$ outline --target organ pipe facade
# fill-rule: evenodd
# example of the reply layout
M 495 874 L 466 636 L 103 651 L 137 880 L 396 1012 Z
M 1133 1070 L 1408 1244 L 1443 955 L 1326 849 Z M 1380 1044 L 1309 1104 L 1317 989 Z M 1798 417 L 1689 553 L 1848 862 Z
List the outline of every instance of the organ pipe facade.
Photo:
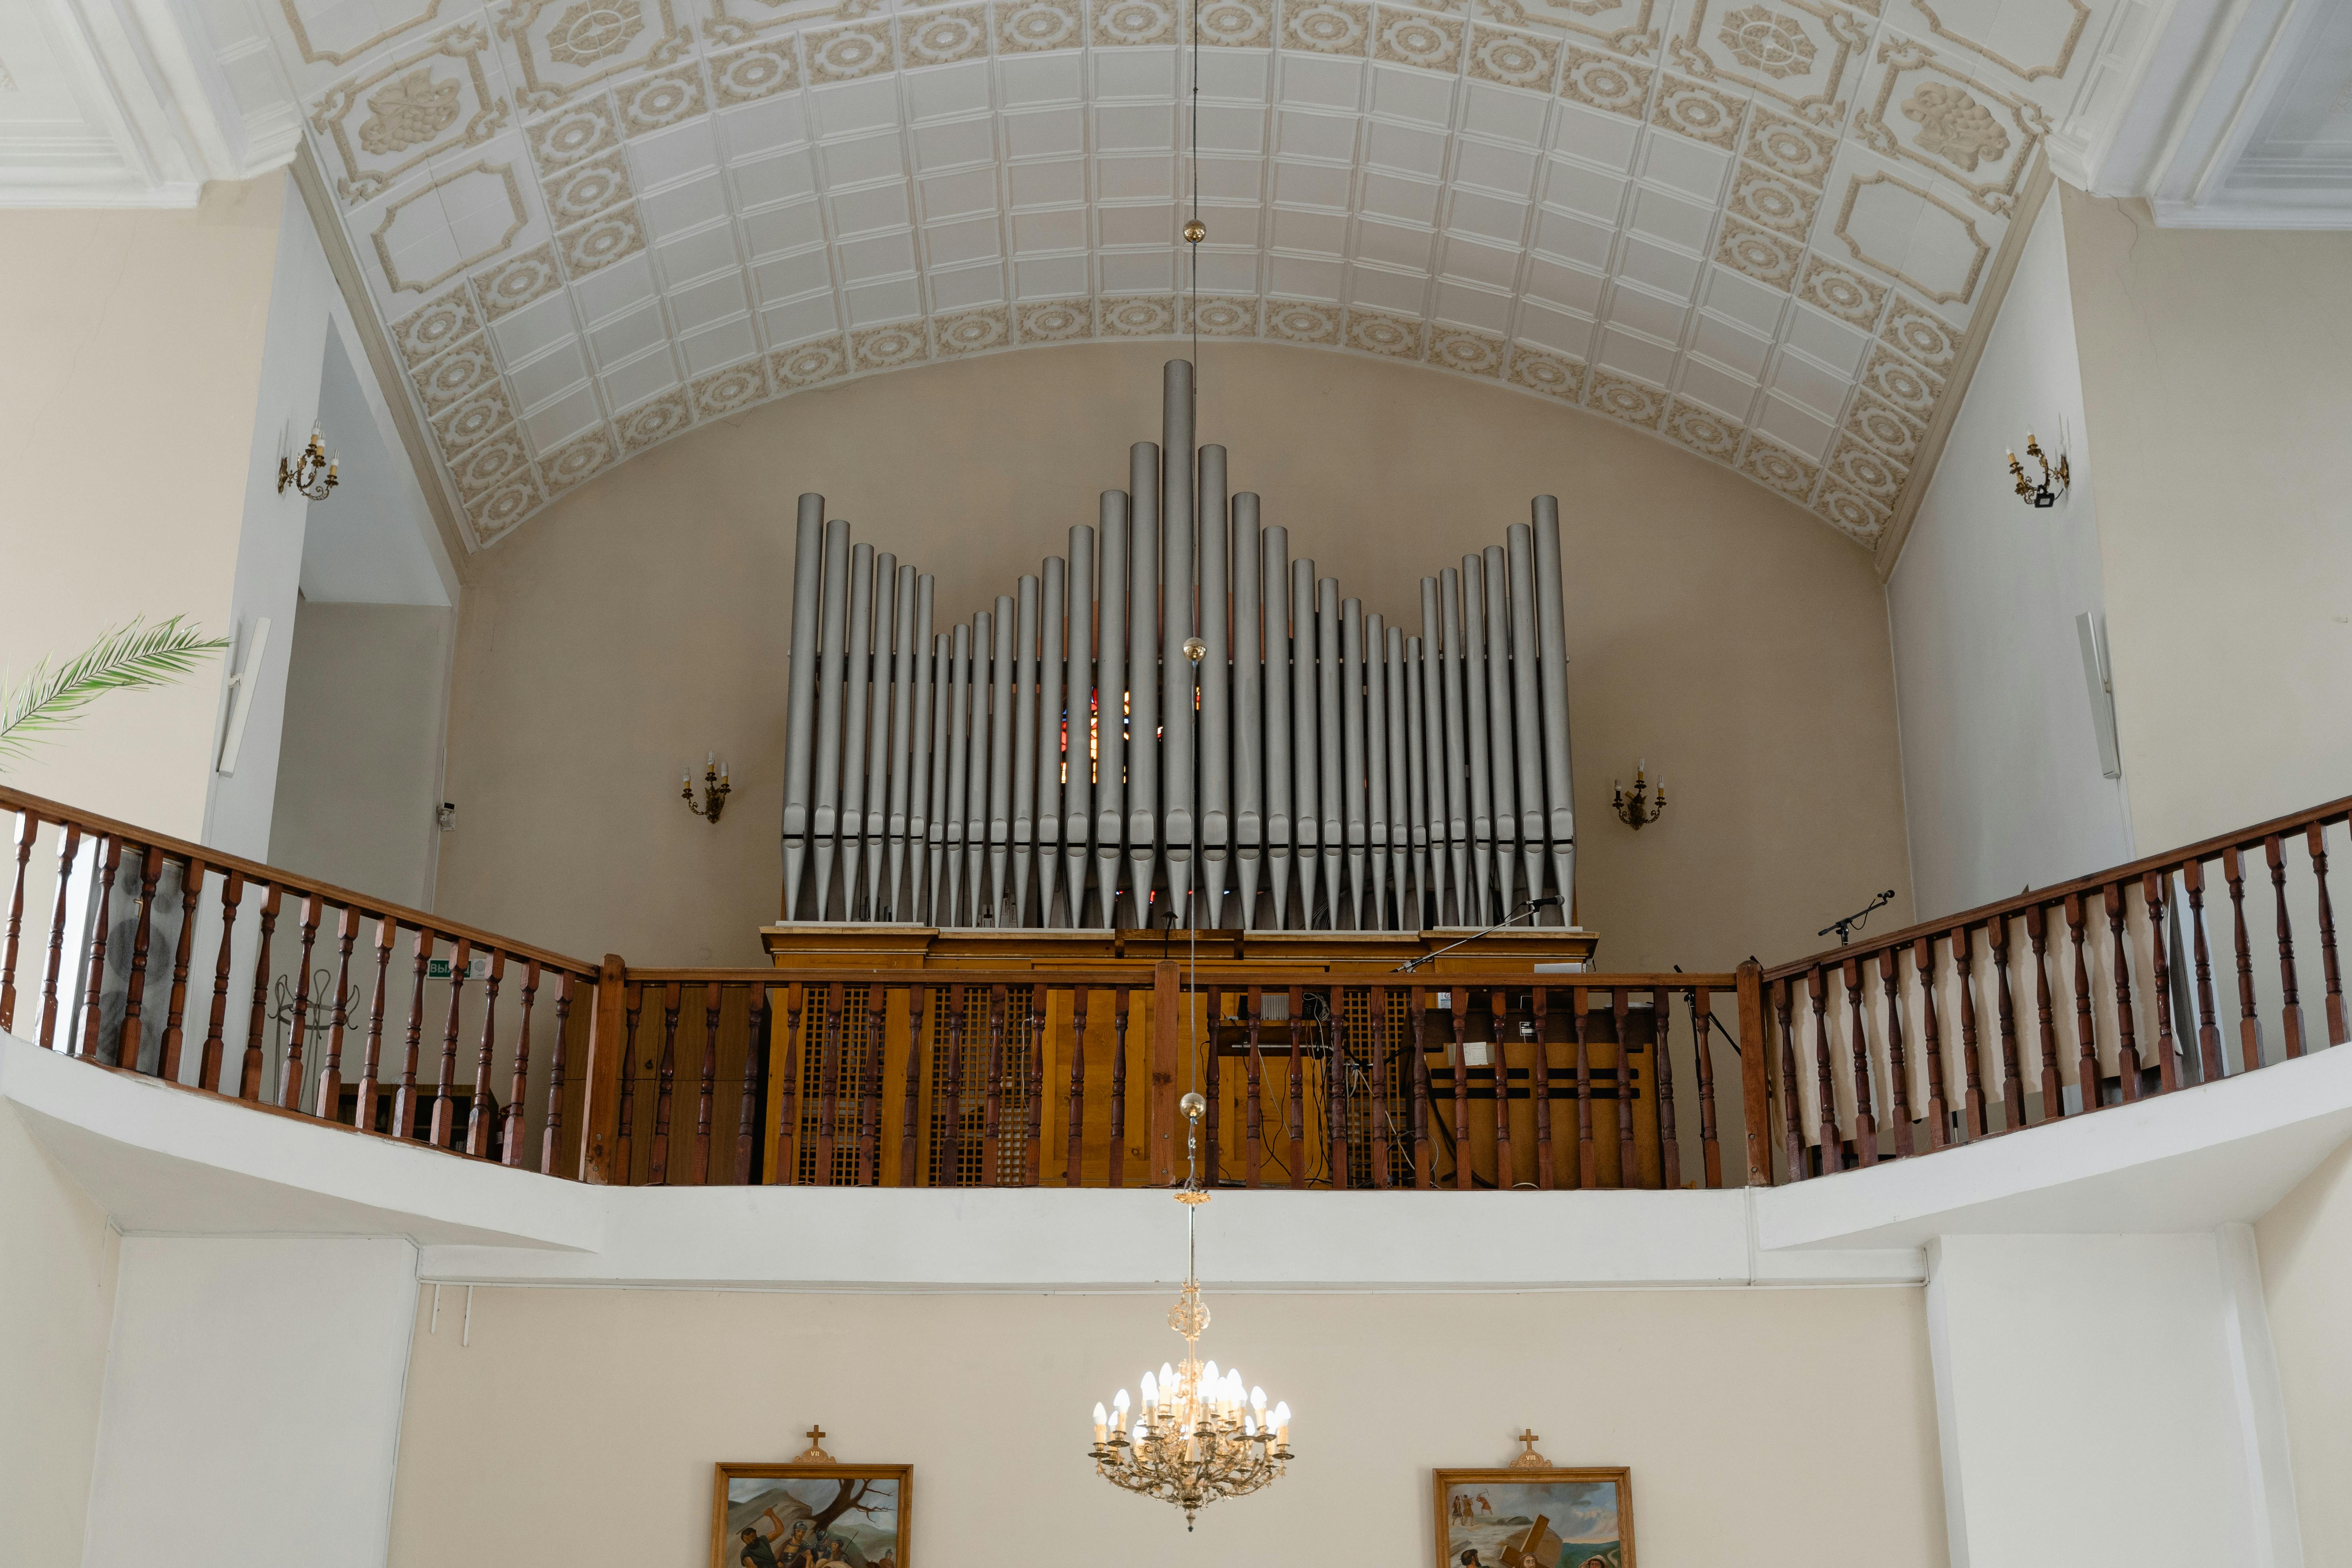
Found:
M 1541 496 L 1503 541 L 1421 580 L 1418 635 L 1365 610 L 1262 520 L 1259 496 L 1228 492 L 1225 448 L 1194 446 L 1192 365 L 1166 365 L 1161 442 L 1130 448 L 1129 489 L 1104 492 L 1096 524 L 1070 528 L 1066 549 L 967 623 L 934 628 L 934 578 L 857 542 L 814 493 L 799 498 L 782 836 L 785 921 L 1050 929 L 1192 925 L 1292 930 L 1404 930 L 1487 926 L 1539 900 L 1538 923 L 1565 924 L 1573 901 L 1574 825 L 1557 500 Z

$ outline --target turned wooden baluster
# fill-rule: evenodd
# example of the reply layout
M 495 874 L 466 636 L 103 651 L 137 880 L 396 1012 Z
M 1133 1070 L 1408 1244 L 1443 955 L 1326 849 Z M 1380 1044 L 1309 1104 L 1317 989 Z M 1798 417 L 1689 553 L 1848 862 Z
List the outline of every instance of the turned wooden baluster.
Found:
M 1880 951 L 1877 964 L 1886 1007 L 1886 1032 L 1890 1078 L 1889 1110 L 1891 1119 L 1890 1158 L 1902 1158 L 1915 1152 L 1909 1102 L 1909 1075 L 1902 1026 L 1899 970 L 1902 948 L 1898 946 Z
M 416 1136 L 416 1074 L 419 1063 L 423 1021 L 424 989 L 432 952 L 439 938 L 428 929 L 419 928 L 414 944 L 412 992 L 406 1022 L 405 1044 L 402 1075 L 394 1096 L 391 1116 L 392 1134 L 405 1140 Z
M 25 811 L 18 813 L 14 869 L 4 937 L 0 937 L 0 1032 L 13 1029 L 17 988 L 16 982 L 30 854 L 38 835 L 40 820 L 33 812 Z
M 1654 1054 L 1661 1147 L 1661 1186 L 1670 1190 L 1682 1186 L 1679 1142 L 1674 1116 L 1671 1047 L 1671 1020 L 1673 992 L 1654 988 L 1652 997 L 1654 1029 Z M 1704 1039 L 1697 1039 L 1698 1054 L 1704 1055 Z
M 485 986 L 485 1013 L 478 1049 L 475 1078 L 469 1106 L 464 1150 L 470 1155 L 487 1158 L 492 1128 L 492 1097 L 490 1086 L 494 1061 L 496 1009 L 503 975 L 503 952 L 492 949 Z
M 1590 1191 L 1598 1185 L 1597 1152 L 1593 1134 L 1591 1045 L 1589 1036 L 1590 992 L 1579 986 L 1571 990 L 1575 1042 L 1575 1074 L 1578 1129 L 1579 1189 Z M 1466 1146 L 1457 1150 L 1457 1158 L 1466 1162 Z M 1457 1066 L 1457 1084 L 1463 1070 Z
M 1448 993 L 1454 1040 L 1453 1083 L 1454 1108 L 1452 1124 L 1456 1190 L 1466 1191 L 1472 1188 L 1474 1177 L 1468 1112 L 1469 1076 L 1466 1052 L 1467 992 L 1456 988 Z
M 2233 935 L 2241 1009 L 2240 1033 L 2242 1070 L 2251 1070 L 2263 1065 L 2263 1059 L 2249 933 L 2244 912 L 2242 865 L 2239 850 L 2233 847 L 2222 851 L 2222 863 L 2232 908 Z
M 1246 1072 L 1244 1179 L 1246 1186 L 1255 1190 L 1261 1185 L 1263 1123 L 1261 1103 L 1262 1062 L 1260 1039 L 1261 988 L 1253 986 L 1245 992 Z
M 2118 1028 L 2118 1066 L 2122 1099 L 2128 1102 L 2139 1099 L 2139 1081 L 2142 1065 L 2137 1048 L 2126 928 L 2126 906 L 2123 884 L 2110 884 L 2104 891 L 2104 904 L 2110 930 L 2114 990 Z
M 264 1071 L 263 1042 L 266 1028 L 269 982 L 271 977 L 270 951 L 272 937 L 281 904 L 282 889 L 272 884 L 262 903 L 257 928 L 257 942 L 254 968 L 254 984 L 247 1045 L 241 1066 L 239 1099 L 259 1100 Z
M 351 958 L 358 937 L 360 911 L 348 905 L 343 907 L 337 921 L 337 963 L 330 1037 L 325 1064 L 319 1086 L 315 1113 L 324 1120 L 339 1120 L 342 1084 L 341 1061 L 349 1018 Z M 166 1043 L 169 1050 L 172 1038 L 167 1031 Z M 176 1028 L 176 1003 L 173 1026 Z
M 2025 912 L 2028 937 L 2033 959 L 2036 1005 L 2042 1060 L 2041 1083 L 2045 1121 L 2064 1116 L 2062 1077 L 2058 1062 L 2056 1034 L 2047 964 L 2047 905 L 2030 905 Z
M 1788 979 L 1784 977 L 1774 983 L 1774 1012 L 1780 1048 L 1782 1119 L 1785 1163 L 1790 1182 L 1804 1180 L 1809 1173 L 1805 1158 L 1793 1027 Z
M 935 1184 L 955 1185 L 961 1184 L 961 1154 L 964 1141 L 962 1118 L 969 998 L 966 988 L 961 985 L 951 988 L 950 1033 L 947 1095 L 945 1175 L 943 1181 L 935 1170 Z
M 1042 1152 L 1042 1119 L 1045 1092 L 1045 1066 L 1046 1029 L 1046 992 L 1044 984 L 1033 984 L 1030 990 L 1031 1022 L 1030 1045 L 1027 1058 L 1027 1080 L 1024 1184 L 1033 1187 L 1040 1184 Z
M 1699 1092 L 1703 1177 L 1706 1186 L 1712 1191 L 1724 1186 L 1715 1076 L 1712 1061 L 1712 994 L 1709 987 L 1700 986 L 1685 994 L 1689 1012 Z
M 815 1180 L 818 1185 L 835 1185 L 835 1140 L 836 1136 L 840 1070 L 846 1046 L 844 1035 L 845 986 L 835 982 L 828 987 L 821 1044 Z
M 1556 1190 L 1557 1177 L 1553 1156 L 1549 1073 L 1549 989 L 1539 984 L 1531 993 L 1531 1019 L 1534 1036 L 1530 1071 L 1537 1145 L 1538 1185 L 1539 1191 Z
M 2010 971 L 2009 946 L 2010 926 L 2005 915 L 1992 920 L 1986 932 L 1996 974 L 1997 1026 L 2000 1034 L 2003 1078 L 2001 1095 L 2004 1112 L 2004 1131 L 2015 1131 L 2025 1125 L 2024 1086 Z M 1970 1100 L 1967 1127 L 1970 1140 L 1986 1137 L 1986 1110 L 1977 1053 L 1971 1048 L 1968 1067 Z M 1974 1011 L 1972 987 L 1966 987 L 1963 1004 L 1966 1021 L 1973 1023 Z
M 1935 962 L 1934 937 L 1916 938 L 1913 946 L 1913 964 L 1921 994 L 1923 1046 L 1927 1063 L 1927 1119 L 1929 1125 L 1929 1146 L 1930 1152 L 1948 1146 L 1950 1123 L 1945 1058 L 1935 996 Z
M 1624 989 L 1612 989 L 1611 995 L 1616 1032 L 1616 1063 L 1612 1096 L 1613 1113 L 1620 1142 L 1621 1187 L 1631 1188 L 1636 1184 L 1633 1142 L 1632 1109 L 1635 1089 L 1629 1029 L 1630 996 Z
M 201 858 L 189 859 L 183 876 L 181 918 L 173 959 L 173 979 L 168 1002 L 165 1028 L 162 1039 L 161 1074 L 167 1081 L 178 1082 L 183 1062 L 184 1029 L 195 925 L 207 866 Z
M 797 984 L 788 987 L 786 1000 L 785 1067 L 779 1097 L 778 1132 L 775 1161 L 766 1175 L 770 1185 L 799 1182 L 800 1114 L 802 1082 L 802 1018 L 806 998 L 805 987 Z
M 1505 1044 L 1505 1019 L 1509 1001 L 1505 992 L 1496 989 L 1488 994 L 1489 1060 L 1494 1091 L 1496 1191 L 1509 1191 L 1517 1185 L 1517 1167 L 1510 1137 L 1508 1073 Z
M 2193 959 L 2199 1014 L 2199 1038 L 2200 1081 L 2214 1082 L 2225 1076 L 2218 1018 L 2218 1005 L 2213 983 L 2209 942 L 2203 912 L 2204 876 L 2202 860 L 2191 859 L 2179 868 L 2189 906 Z
M 117 1065 L 136 1071 L 143 1043 L 142 1016 L 144 989 L 151 942 L 152 907 L 163 861 L 161 848 L 148 847 L 141 864 L 136 921 L 132 952 L 126 978 L 125 1011 L 117 1042 Z
M 2086 913 L 2079 892 L 2066 896 L 2063 908 L 2071 942 L 2074 963 L 2073 988 L 2078 1049 L 2076 1064 L 2077 1087 L 2083 1109 L 2087 1111 L 2101 1105 L 2100 1086 L 2101 1069 L 2096 1052 L 2095 1015 L 2091 1001 L 2085 947 Z
M 1083 1186 L 1082 1149 L 1083 1145 L 1086 1054 L 1085 1045 L 1087 1007 L 1087 989 L 1081 985 L 1074 988 L 1072 995 L 1073 1015 L 1065 1181 L 1066 1187 Z
M 656 1092 L 654 1121 L 649 1146 L 648 1184 L 667 1184 L 667 1164 L 675 1090 L 677 1031 L 682 1008 L 682 985 L 678 983 L 669 983 L 663 990 L 663 1027 L 662 1047 L 656 1072 Z
M 2171 1012 L 2169 960 L 2167 919 L 2166 878 L 2158 872 L 2147 872 L 2142 879 L 2143 898 L 2152 935 L 2152 983 L 2158 1023 L 2159 1092 L 2169 1092 L 2179 1088 L 2178 1051 Z
M 863 1187 L 877 1184 L 879 1170 L 879 1122 L 882 1061 L 887 1033 L 887 987 L 877 984 L 868 987 L 868 1022 L 864 1046 L 856 1058 L 858 1117 L 856 1184 Z
M 1386 987 L 1373 987 L 1369 999 L 1368 1012 L 1372 1067 L 1371 1100 L 1367 1135 L 1374 1188 L 1386 1189 L 1393 1184 L 1391 1160 L 1393 1120 L 1391 1114 L 1387 1064 L 1389 993 Z M 1386 1136 L 1381 1130 L 1384 1121 L 1389 1129 Z
M 1852 1067 L 1854 1110 L 1853 1139 L 1858 1164 L 1871 1166 L 1878 1160 L 1877 1130 L 1874 1117 L 1873 1074 L 1862 997 L 1862 976 L 1859 958 L 1843 960 L 1843 976 L 1852 1032 Z
M 380 1088 L 380 1056 L 387 994 L 388 965 L 397 936 L 397 921 L 387 914 L 380 918 L 375 939 L 376 966 L 374 993 L 372 999 L 362 1069 L 355 1097 L 353 1126 L 362 1131 L 373 1131 Z
M 1291 1187 L 1303 1188 L 1307 1184 L 1303 1105 L 1302 1039 L 1304 989 L 1293 986 L 1288 990 L 1289 1074 L 1287 1088 L 1287 1131 Z
M 541 971 L 537 960 L 526 961 L 509 1103 L 503 1109 L 500 1125 L 500 1163 L 511 1167 L 520 1167 L 524 1129 L 524 1107 L 528 1092 L 532 1015 Z M 488 1078 L 487 1069 L 478 1077 L 478 1084 Z
M 635 1095 L 640 1067 L 636 1053 L 638 1030 L 643 1006 L 643 984 L 633 982 L 627 984 L 625 994 L 625 1048 L 622 1060 L 614 1169 L 620 1184 L 634 1184 L 633 1147 Z
M 716 1071 L 719 1048 L 719 1017 L 722 995 L 718 983 L 705 983 L 704 1034 L 701 1040 L 696 1129 L 691 1156 L 690 1184 L 709 1184 L 712 1128 L 716 1089 Z
M 1114 1011 L 1114 1042 L 1110 1107 L 1110 1125 L 1107 1168 L 1107 1186 L 1116 1189 L 1122 1186 L 1126 1108 L 1127 1044 L 1130 1003 L 1130 988 L 1122 985 L 1116 990 Z
M 1003 1088 L 1004 1036 L 1008 1008 L 1008 987 L 997 984 L 989 990 L 989 1041 L 984 1084 L 982 1186 L 1001 1185 L 1002 1093 Z
M 1832 1060 L 1832 1046 L 1827 1017 L 1827 976 L 1824 968 L 1817 966 L 1811 972 L 1809 985 L 1816 1037 L 1817 1093 L 1819 1105 L 1818 1152 L 1822 1173 L 1844 1169 L 1843 1148 L 1837 1123 Z
M 1412 1131 L 1414 1144 L 1416 1190 L 1431 1190 L 1433 1186 L 1433 1151 L 1431 1140 L 1430 1088 L 1428 1079 L 1425 1040 L 1427 994 L 1417 986 L 1409 993 L 1409 1017 L 1412 1044 Z
M 1962 1141 L 1975 1141 L 1987 1135 L 1979 1128 L 1986 1115 L 1979 1065 L 1979 1030 L 1973 984 L 1973 931 L 1964 925 L 1952 928 L 1950 939 L 1959 994 L 1959 1018 L 1964 1085 Z M 2008 993 L 2005 960 L 2005 921 L 1996 920 L 1987 933 L 2002 932 L 2001 939 L 1990 942 L 2005 1007 Z M 2005 1131 L 2019 1126 L 2021 1115 L 2008 1109 L 2011 1095 L 2022 1097 L 2014 1066 L 2007 1066 L 2003 1087 Z M 2004 1039 L 2011 1057 L 2014 1055 L 2013 1029 Z
M 1344 1092 L 1347 1066 L 1344 1047 L 1345 1031 L 1342 1010 L 1344 993 L 1337 986 L 1325 990 L 1327 1037 L 1327 1154 L 1333 1190 L 1346 1190 L 1349 1184 Z
M 2291 929 L 2282 839 L 2278 834 L 2271 834 L 2264 840 L 2265 854 L 2274 890 L 2276 933 L 2282 980 L 2282 1029 L 2284 1057 L 2291 1059 L 2305 1055 L 2304 1029 Z
M 919 1089 L 923 1075 L 922 1066 L 929 1032 L 929 1015 L 933 988 L 924 985 L 911 986 L 908 995 L 908 1046 L 904 1060 L 902 1107 L 902 1132 L 898 1185 L 911 1188 L 919 1184 L 919 1153 L 921 1141 L 919 1135 Z M 1084 1011 L 1084 992 L 1079 993 L 1078 1016 L 1082 1034 Z
M 72 823 L 65 824 L 59 844 L 54 905 L 43 984 L 43 1005 L 38 1043 L 44 1048 L 55 1048 L 58 987 L 71 889 L 71 874 L 80 842 L 79 827 Z M 232 892 L 225 910 L 225 921 L 233 921 L 236 898 Z M 221 964 L 225 982 L 228 955 L 226 928 Z M 232 878 L 232 889 L 241 889 L 241 879 Z M 216 1074 L 207 1088 L 217 1088 Z
M 2315 822 L 2307 829 L 2307 847 L 2315 877 L 2317 897 L 2317 918 L 2323 958 L 2329 1045 L 2346 1044 L 2352 1037 L 2347 1031 L 2347 1011 L 2343 996 L 2330 899 L 2326 880 L 2327 858 L 2322 824 Z M 13 937 L 10 961 L 13 967 Z M 0 1018 L 0 1026 L 5 1026 L 5 1018 Z
M 1223 993 L 1213 986 L 1205 995 L 1206 1034 L 1202 1071 L 1202 1090 L 1206 1100 L 1203 1121 L 1202 1184 L 1213 1191 L 1219 1184 L 1222 1160 L 1221 1135 L 1222 1098 L 1218 1043 L 1218 1031 Z
M 457 1067 L 463 986 L 469 975 L 472 952 L 470 939 L 458 938 L 449 962 L 449 996 L 442 1047 L 436 1072 L 436 1094 L 432 1107 L 428 1141 L 438 1148 L 453 1147 L 457 1102 L 452 1090 Z
M 303 899 L 299 926 L 300 937 L 297 971 L 297 985 L 289 1027 L 288 1050 L 281 1065 L 277 1104 L 283 1109 L 299 1110 L 305 1079 L 303 1051 L 310 1006 L 310 967 L 317 931 L 322 912 L 322 898 L 313 892 Z
M 108 948 L 110 897 L 118 877 L 122 843 L 118 836 L 110 835 L 103 837 L 100 869 L 92 893 L 92 931 L 83 1003 L 83 1016 L 79 1047 L 72 1054 L 97 1060 L 101 1023 L 105 961 Z
M 574 999 L 575 976 L 568 970 L 561 973 L 556 1005 L 556 1022 L 550 1057 L 546 1114 L 544 1118 L 539 1169 L 541 1173 L 554 1173 L 563 1121 L 566 1079 L 568 1024 Z

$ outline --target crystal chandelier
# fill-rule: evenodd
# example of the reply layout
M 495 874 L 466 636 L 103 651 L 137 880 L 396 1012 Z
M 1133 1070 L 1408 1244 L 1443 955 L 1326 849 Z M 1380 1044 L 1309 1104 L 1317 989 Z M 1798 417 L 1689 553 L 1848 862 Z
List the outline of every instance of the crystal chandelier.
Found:
M 1188 1180 L 1175 1195 L 1186 1206 L 1187 1270 L 1181 1291 L 1169 1316 L 1169 1327 L 1185 1340 L 1183 1360 L 1141 1375 L 1139 1406 L 1130 1407 L 1129 1393 L 1122 1388 L 1108 1409 L 1097 1403 L 1093 1410 L 1096 1472 L 1118 1486 L 1182 1508 L 1190 1532 L 1198 1510 L 1213 1500 L 1258 1491 L 1286 1472 L 1291 1413 L 1286 1402 L 1268 1407 L 1263 1388 L 1245 1386 L 1238 1371 L 1199 1360 L 1198 1342 L 1210 1319 L 1197 1279 L 1195 1226 L 1198 1206 L 1211 1199 L 1197 1181 L 1197 1131 L 1206 1102 L 1194 1091 L 1180 1102 L 1188 1120 Z

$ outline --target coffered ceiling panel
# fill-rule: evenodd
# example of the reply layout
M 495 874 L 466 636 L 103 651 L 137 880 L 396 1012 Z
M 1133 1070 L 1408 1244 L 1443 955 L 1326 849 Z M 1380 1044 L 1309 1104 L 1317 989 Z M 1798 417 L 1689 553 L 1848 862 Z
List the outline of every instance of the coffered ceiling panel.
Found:
M 1177 237 L 1195 173 L 1184 153 L 1192 30 L 1201 32 L 1199 331 L 1415 362 L 1621 420 L 1733 469 L 1871 545 L 1922 485 L 1938 416 L 1990 320 L 2003 246 L 2053 121 L 2073 110 L 2118 0 L 1023 0 L 907 5 L 870 0 L 211 0 L 251 4 L 304 110 L 304 128 L 476 543 L 488 544 L 571 489 L 694 424 L 843 378 L 1045 342 L 1181 336 L 1194 329 Z

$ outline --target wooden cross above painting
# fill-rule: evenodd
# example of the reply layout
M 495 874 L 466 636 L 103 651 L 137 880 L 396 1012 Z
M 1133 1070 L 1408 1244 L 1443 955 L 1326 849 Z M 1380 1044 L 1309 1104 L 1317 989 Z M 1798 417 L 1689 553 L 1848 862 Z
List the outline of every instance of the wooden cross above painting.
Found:
M 783 1464 L 719 1464 L 715 1468 L 711 1568 L 908 1568 L 911 1466 L 797 1462 Z
M 1493 1469 L 1442 1469 L 1434 1471 L 1436 1568 L 1634 1568 L 1633 1512 L 1627 1468 L 1541 1468 L 1516 1467 Z

